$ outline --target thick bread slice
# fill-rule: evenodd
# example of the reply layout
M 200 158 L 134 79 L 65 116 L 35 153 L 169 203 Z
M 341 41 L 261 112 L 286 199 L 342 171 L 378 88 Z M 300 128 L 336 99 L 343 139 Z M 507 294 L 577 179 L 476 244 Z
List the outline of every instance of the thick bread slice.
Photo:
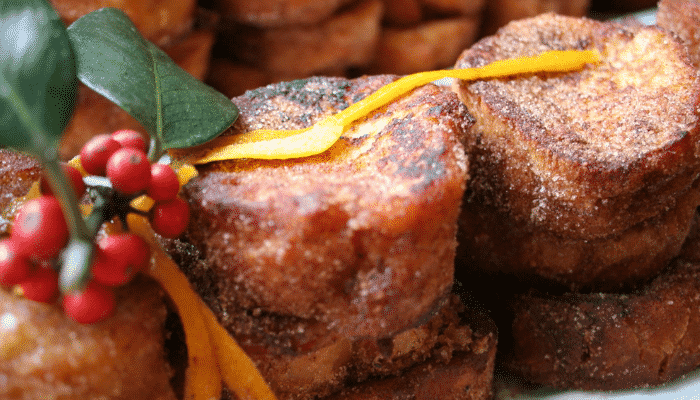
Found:
M 514 349 L 507 365 L 534 382 L 554 387 L 593 390 L 608 390 L 657 385 L 680 376 L 700 366 L 700 256 L 700 241 L 696 232 L 686 244 L 682 255 L 670 268 L 648 285 L 638 291 L 627 294 L 614 293 L 570 294 L 555 296 L 532 293 L 521 297 L 514 305 L 515 318 L 513 324 Z
M 383 28 L 374 60 L 368 71 L 372 73 L 383 73 L 406 74 L 448 67 L 452 65 L 463 50 L 476 39 L 480 22 L 478 18 L 465 16 L 428 21 L 411 27 L 391 28 Z
M 372 60 L 381 31 L 380 26 L 384 6 L 380 0 L 365 0 L 352 5 L 352 7 L 315 24 L 306 26 L 294 26 L 264 29 L 239 25 L 226 25 L 219 43 L 232 57 L 248 64 L 279 75 L 283 73 L 305 77 L 330 68 L 365 66 Z
M 473 132 L 478 143 L 474 160 L 477 166 L 472 189 L 515 220 L 542 227 L 569 238 L 593 239 L 621 232 L 667 209 L 697 179 L 700 151 L 697 110 L 700 91 L 695 70 L 689 63 L 683 45 L 657 27 L 627 27 L 615 24 L 546 14 L 536 18 L 511 23 L 496 35 L 482 40 L 462 55 L 456 66 L 462 68 L 482 65 L 497 59 L 536 54 L 546 50 L 597 49 L 603 56 L 603 62 L 575 73 L 525 76 L 517 79 L 495 80 L 470 84 L 458 83 L 456 89 L 472 113 L 478 116 Z
M 412 394 L 422 399 L 429 399 L 431 394 L 440 394 L 439 399 L 488 399 L 490 393 L 497 339 L 496 326 L 481 306 L 465 292 L 460 296 L 453 294 L 433 313 L 417 326 L 409 328 L 389 338 L 348 338 L 323 321 L 273 314 L 258 309 L 246 310 L 221 307 L 219 287 L 208 263 L 193 245 L 184 241 L 163 239 L 162 243 L 188 276 L 193 285 L 229 332 L 252 359 L 280 400 L 321 398 L 338 399 L 403 399 Z
M 46 304 L 23 299 L 0 288 L 0 316 L 2 320 L 0 356 L 3 360 L 0 364 L 0 398 L 11 400 L 37 399 L 84 400 L 103 398 L 118 400 L 175 400 L 176 397 L 170 384 L 171 370 L 165 356 L 163 328 L 167 312 L 162 292 L 156 283 L 143 278 L 118 289 L 115 315 L 102 322 L 90 325 L 77 323 L 67 318 L 59 304 Z
M 453 351 L 449 360 L 443 360 L 445 350 L 437 349 L 433 357 L 402 372 L 397 376 L 371 379 L 359 384 L 350 386 L 339 393 L 329 396 L 325 400 L 458 400 L 487 400 L 492 398 L 493 374 L 497 347 L 496 326 L 487 318 L 475 316 L 469 319 L 468 325 L 473 329 L 471 346 L 468 351 Z
M 224 18 L 248 25 L 267 28 L 300 25 L 311 25 L 316 24 L 328 18 L 343 6 L 352 2 L 354 0 L 326 0 L 322 1 L 314 0 L 214 0 L 215 8 Z
M 118 0 L 49 0 L 67 26 L 87 13 L 106 7 L 113 7 L 124 11 L 144 37 L 160 46 L 166 45 L 179 38 L 193 27 L 197 10 L 197 0 L 181 0 L 177 1 L 161 0 L 136 0 L 132 1 Z
M 202 250 L 212 267 L 209 273 L 217 275 L 223 307 L 254 309 L 285 315 L 319 319 L 348 336 L 386 337 L 414 325 L 433 310 L 450 290 L 454 269 L 456 222 L 467 176 L 467 165 L 463 141 L 471 118 L 454 94 L 445 89 L 428 84 L 352 125 L 332 148 L 318 156 L 287 160 L 240 160 L 208 164 L 200 168 L 200 175 L 183 188 L 192 210 L 189 239 Z M 295 129 L 304 127 L 357 101 L 395 78 L 384 76 L 348 80 L 340 78 L 315 78 L 271 85 L 232 99 L 242 112 L 237 122 L 227 134 L 241 134 L 254 128 Z
M 692 217 L 700 200 L 700 181 L 696 181 L 695 185 L 686 193 L 680 196 L 670 209 L 660 215 L 633 226 L 621 233 L 598 239 L 586 240 L 565 238 L 542 227 L 524 226 L 513 222 L 507 214 L 500 213 L 491 205 L 471 200 L 461 215 L 459 258 L 457 264 L 464 274 L 474 268 L 486 271 L 514 274 L 524 281 L 545 277 L 550 283 L 555 282 L 569 290 L 604 290 L 613 291 L 630 288 L 646 282 L 658 274 L 679 251 L 691 228 Z
M 590 4 L 590 0 L 491 0 L 486 2 L 484 17 L 484 25 L 483 30 L 485 34 L 492 34 L 509 22 L 532 17 L 545 13 L 553 13 L 577 17 L 581 17 L 586 15 Z
M 658 9 L 656 18 L 657 24 L 663 28 L 675 33 L 683 40 L 687 47 L 691 61 L 696 68 L 700 68 L 700 2 L 693 0 L 663 0 L 658 3 Z

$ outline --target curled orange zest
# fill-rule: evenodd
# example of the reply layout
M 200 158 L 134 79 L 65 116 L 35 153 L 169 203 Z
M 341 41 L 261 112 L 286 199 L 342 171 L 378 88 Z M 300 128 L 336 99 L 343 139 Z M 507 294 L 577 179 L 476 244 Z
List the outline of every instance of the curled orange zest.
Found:
M 321 153 L 331 147 L 341 136 L 347 126 L 373 111 L 389 103 L 419 86 L 444 78 L 453 78 L 470 81 L 474 80 L 498 78 L 528 73 L 553 72 L 566 72 L 581 69 L 584 65 L 600 61 L 601 56 L 597 50 L 573 51 L 549 51 L 533 57 L 522 57 L 497 61 L 482 67 L 464 69 L 429 71 L 405 76 L 381 88 L 364 99 L 351 105 L 345 109 L 318 122 L 311 127 L 297 130 L 275 130 L 261 129 L 242 134 L 219 137 L 205 144 L 203 155 L 196 154 L 194 160 L 187 160 L 199 164 L 230 159 L 247 158 L 270 159 L 284 159 L 304 157 Z M 174 157 L 187 159 L 193 156 L 186 150 L 170 152 Z
M 205 303 L 200 301 L 203 315 L 209 329 L 223 380 L 229 389 L 233 391 L 239 400 L 275 400 L 276 397 L 252 361 L 223 327 L 218 322 L 215 316 Z
M 186 337 L 189 358 L 185 386 L 185 400 L 219 399 L 222 380 L 241 400 L 276 400 L 275 396 L 253 363 L 228 333 L 218 322 L 213 314 L 191 287 L 186 277 L 174 262 L 164 251 L 156 239 L 146 217 L 130 213 L 127 217 L 127 224 L 130 230 L 143 238 L 151 245 L 153 257 L 148 274 L 161 285 L 175 304 L 181 318 Z
M 175 305 L 180 316 L 185 334 L 188 353 L 188 364 L 186 372 L 185 391 L 184 400 L 215 400 L 220 398 L 222 387 L 222 382 L 211 341 L 208 327 L 201 310 L 199 297 L 191 288 L 188 280 L 173 261 L 163 250 L 156 240 L 147 218 L 132 213 L 127 216 L 127 224 L 130 231 L 138 235 L 148 242 L 152 250 L 152 258 L 150 267 L 147 273 L 161 285 Z

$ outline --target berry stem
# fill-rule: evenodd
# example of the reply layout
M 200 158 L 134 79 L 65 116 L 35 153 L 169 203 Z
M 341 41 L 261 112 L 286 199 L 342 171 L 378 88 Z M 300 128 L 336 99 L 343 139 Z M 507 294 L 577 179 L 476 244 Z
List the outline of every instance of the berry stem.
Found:
M 70 233 L 69 243 L 61 256 L 62 260 L 62 265 L 59 277 L 59 286 L 62 292 L 67 292 L 80 289 L 84 286 L 88 277 L 90 265 L 94 251 L 94 245 L 93 240 L 95 233 L 86 223 L 79 208 L 77 197 L 72 186 L 65 176 L 59 162 L 52 160 L 43 162 L 47 178 L 53 193 L 59 201 Z
M 84 221 L 78 205 L 78 200 L 71 183 L 67 179 L 59 162 L 55 161 L 45 161 L 43 164 L 50 186 L 55 197 L 59 200 L 72 238 L 90 240 L 92 236 Z

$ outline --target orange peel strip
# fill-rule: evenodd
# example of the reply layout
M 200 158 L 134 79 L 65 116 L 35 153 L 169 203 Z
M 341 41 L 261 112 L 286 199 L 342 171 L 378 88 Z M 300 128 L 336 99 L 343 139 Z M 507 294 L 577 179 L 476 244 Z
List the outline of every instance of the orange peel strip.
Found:
M 220 398 L 222 387 L 222 380 L 215 357 L 208 326 L 201 311 L 200 300 L 197 294 L 191 288 L 188 280 L 171 258 L 164 252 L 159 243 L 155 240 L 155 236 L 146 218 L 132 213 L 127 216 L 127 224 L 130 231 L 138 235 L 148 242 L 152 250 L 152 258 L 150 267 L 146 273 L 160 284 L 174 303 L 181 318 L 185 333 L 188 352 L 188 364 L 186 372 L 185 392 L 184 400 L 214 400 Z
M 223 380 L 229 389 L 235 393 L 238 399 L 245 400 L 277 400 L 275 395 L 262 376 L 253 362 L 230 335 L 227 330 L 220 325 L 213 313 L 204 302 L 200 301 L 202 312 L 211 334 L 219 366 Z
M 321 153 L 331 147 L 340 137 L 348 125 L 401 96 L 418 87 L 443 78 L 454 78 L 468 81 L 497 78 L 529 73 L 552 72 L 567 72 L 581 69 L 586 64 L 599 62 L 601 58 L 600 53 L 595 50 L 582 51 L 572 50 L 570 51 L 551 51 L 530 57 L 522 57 L 497 61 L 482 67 L 452 70 L 427 71 L 406 76 L 384 86 L 364 99 L 351 105 L 345 109 L 320 121 L 311 127 L 297 130 L 276 130 L 260 129 L 243 134 L 219 137 L 205 144 L 206 150 L 202 156 L 195 155 L 194 164 L 201 164 L 229 159 L 246 158 L 271 159 L 284 159 L 304 157 Z M 186 151 L 172 151 L 173 157 L 189 157 Z

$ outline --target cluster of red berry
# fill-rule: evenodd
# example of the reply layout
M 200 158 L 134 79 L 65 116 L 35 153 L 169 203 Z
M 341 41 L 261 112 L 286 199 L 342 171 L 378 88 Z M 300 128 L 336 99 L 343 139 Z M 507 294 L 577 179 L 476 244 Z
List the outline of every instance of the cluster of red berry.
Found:
M 184 231 L 189 219 L 189 209 L 186 202 L 177 196 L 180 187 L 177 175 L 169 165 L 161 164 L 151 165 L 146 154 L 147 144 L 139 133 L 131 130 L 121 130 L 109 135 L 98 135 L 87 142 L 80 152 L 81 163 L 87 174 L 105 176 L 110 180 L 113 191 L 119 194 L 119 203 L 145 193 L 156 201 L 149 214 L 153 229 L 164 237 L 176 237 Z M 69 230 L 59 202 L 53 195 L 45 179 L 41 183 L 42 195 L 23 204 L 16 215 L 10 237 L 0 241 L 0 287 L 13 288 L 27 299 L 50 303 L 59 296 L 58 282 L 59 254 L 69 241 Z M 82 290 L 63 294 L 62 303 L 65 314 L 79 323 L 92 323 L 103 319 L 113 312 L 115 305 L 115 298 L 113 288 L 128 283 L 139 272 L 145 269 L 150 259 L 150 247 L 144 240 L 133 233 L 126 232 L 102 237 L 96 244 L 88 283 Z M 84 195 L 86 188 L 81 172 L 67 164 L 62 164 L 63 170 L 79 198 Z M 123 203 L 111 209 L 124 208 Z M 114 217 L 108 214 L 105 219 Z

